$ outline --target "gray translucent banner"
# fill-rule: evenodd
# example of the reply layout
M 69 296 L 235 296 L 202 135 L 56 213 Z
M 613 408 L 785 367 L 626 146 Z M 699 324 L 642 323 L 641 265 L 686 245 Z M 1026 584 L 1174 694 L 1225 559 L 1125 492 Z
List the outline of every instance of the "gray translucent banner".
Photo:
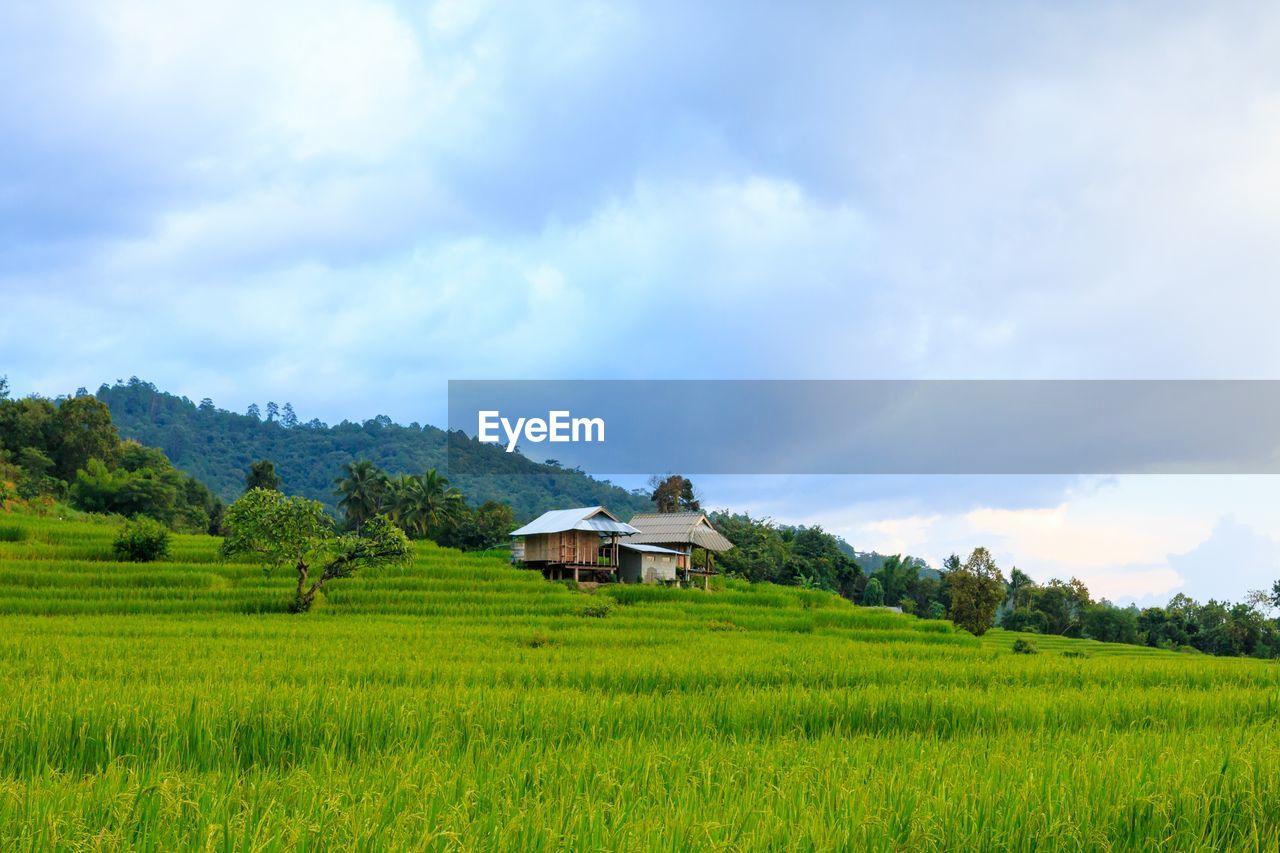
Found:
M 449 473 L 473 475 L 518 473 L 507 447 L 514 443 L 526 458 L 607 474 L 695 473 L 712 474 L 1280 474 L 1280 381 L 1136 381 L 586 380 L 557 381 L 457 380 L 449 382 Z M 480 433 L 496 439 L 490 448 L 478 448 Z

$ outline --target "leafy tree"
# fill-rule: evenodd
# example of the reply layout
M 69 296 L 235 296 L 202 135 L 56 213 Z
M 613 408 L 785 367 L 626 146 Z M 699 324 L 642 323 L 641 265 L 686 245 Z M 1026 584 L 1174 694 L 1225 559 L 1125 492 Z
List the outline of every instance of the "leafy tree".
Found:
M 436 532 L 434 538 L 438 544 L 463 550 L 482 550 L 496 547 L 508 541 L 509 534 L 516 526 L 514 514 L 510 506 L 490 500 L 473 510 L 461 502 L 456 513 L 445 519 L 442 525 Z
M 1104 642 L 1137 644 L 1139 631 L 1137 613 L 1128 609 L 1117 608 L 1105 603 L 1087 605 L 1084 609 L 1082 620 L 1083 633 L 1086 637 Z
M 285 428 L 292 429 L 298 426 L 298 418 L 294 409 L 290 403 L 286 402 L 282 410 L 281 417 L 281 423 Z
M 963 565 L 947 573 L 947 579 L 951 594 L 950 617 L 956 625 L 979 637 L 994 625 L 996 610 L 1005 597 L 1005 581 L 993 558 L 985 548 L 977 547 Z
M 249 471 L 245 479 L 245 492 L 256 488 L 260 488 L 272 491 L 280 491 L 281 480 L 276 472 L 274 464 L 271 460 L 265 459 L 251 463 Z
M 113 554 L 119 562 L 149 562 L 165 558 L 169 554 L 170 536 L 168 529 L 159 522 L 145 516 L 141 516 L 124 524 L 113 543 Z
M 8 399 L 10 391 L 8 381 L 7 376 L 0 376 L 0 400 L 4 400 Z
M 698 511 L 702 506 L 696 496 L 693 484 L 690 480 L 680 475 L 670 475 L 665 478 L 660 478 L 656 475 L 650 479 L 651 499 L 660 513 L 671 513 L 683 511 Z
M 384 516 L 378 515 L 365 519 L 360 533 L 337 534 L 330 519 L 319 502 L 258 488 L 247 492 L 227 509 L 224 520 L 226 535 L 222 547 L 224 557 L 245 556 L 259 560 L 269 568 L 291 566 L 297 575 L 295 598 L 291 610 L 303 613 L 311 608 L 318 593 L 331 581 L 350 576 L 362 569 L 386 565 L 406 565 L 411 559 L 410 545 L 404 534 Z
M 205 397 L 199 402 L 198 410 L 202 413 L 210 413 L 215 412 L 216 408 L 211 398 Z
M 927 611 L 927 618 L 931 620 L 941 620 L 946 618 L 946 609 L 945 605 L 938 601 L 933 601 L 929 603 Z
M 387 489 L 387 476 L 369 460 L 359 460 L 343 466 L 343 474 L 335 480 L 335 492 L 339 497 L 338 507 L 344 514 L 347 528 L 359 531 L 363 523 L 380 511 L 384 505 Z
M 261 417 L 260 409 L 256 403 L 252 403 L 247 407 L 246 416 L 256 421 L 260 421 Z
M 269 401 L 266 407 L 266 422 L 271 423 L 275 422 L 279 416 L 279 407 L 275 402 Z
M 885 598 L 884 595 L 884 590 L 878 578 L 873 577 L 868 580 L 863 592 L 862 603 L 865 606 L 883 606 Z
M 55 432 L 52 457 L 55 462 L 56 475 L 61 479 L 69 480 L 94 457 L 110 464 L 115 460 L 121 441 L 112 422 L 109 408 L 94 397 L 84 396 L 65 400 L 58 406 L 54 426 Z

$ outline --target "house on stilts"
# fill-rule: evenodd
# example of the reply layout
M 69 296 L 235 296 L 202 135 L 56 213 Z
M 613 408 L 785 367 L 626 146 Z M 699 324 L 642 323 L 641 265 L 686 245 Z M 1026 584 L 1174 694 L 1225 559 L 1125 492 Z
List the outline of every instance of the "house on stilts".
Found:
M 513 562 L 541 571 L 548 579 L 571 578 L 575 580 L 606 581 L 615 580 L 619 564 L 620 539 L 640 532 L 636 528 L 623 522 L 602 506 L 550 511 L 509 534 L 515 538 L 512 551 Z
M 702 576 L 704 589 L 714 571 L 713 555 L 730 549 L 734 545 L 713 527 L 704 512 L 640 513 L 626 524 L 602 506 L 549 511 L 513 532 L 512 561 L 518 565 L 541 571 L 550 580 L 569 578 L 578 581 L 649 583 L 692 582 L 695 577 Z
M 697 511 L 668 513 L 647 513 L 634 515 L 630 522 L 639 532 L 627 538 L 626 547 L 655 546 L 681 555 L 677 565 L 677 577 L 686 581 L 692 580 L 692 576 L 702 576 L 704 588 L 714 571 L 714 554 L 730 550 L 734 545 L 714 528 L 705 513 Z M 701 560 L 695 560 L 694 548 L 701 549 Z

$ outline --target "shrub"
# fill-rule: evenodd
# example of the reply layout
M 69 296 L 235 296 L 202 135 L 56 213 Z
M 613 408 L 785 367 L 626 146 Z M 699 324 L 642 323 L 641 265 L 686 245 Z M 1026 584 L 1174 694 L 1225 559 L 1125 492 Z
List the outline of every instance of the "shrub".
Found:
M 1014 654 L 1034 654 L 1038 653 L 1037 648 L 1029 641 L 1020 637 L 1013 643 L 1012 650 Z
M 159 522 L 144 516 L 140 516 L 122 526 L 113 544 L 113 550 L 116 560 L 134 562 L 149 562 L 166 557 L 169 553 L 170 537 L 169 531 Z
M 1088 658 L 1089 656 L 1085 651 L 1069 649 L 1061 652 L 1062 657 L 1069 658 Z
M 584 603 L 579 611 L 579 615 L 584 617 L 599 618 L 605 618 L 615 609 L 616 603 L 612 598 L 604 597 L 593 598 Z
M 519 641 L 520 645 L 527 648 L 540 648 L 549 645 L 553 642 L 551 637 L 546 632 L 538 632 Z

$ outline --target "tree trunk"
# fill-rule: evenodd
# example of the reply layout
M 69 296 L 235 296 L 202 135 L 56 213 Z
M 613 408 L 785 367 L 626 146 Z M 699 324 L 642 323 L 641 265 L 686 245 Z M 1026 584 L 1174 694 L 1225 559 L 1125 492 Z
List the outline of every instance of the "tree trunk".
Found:
M 298 574 L 298 578 L 295 599 L 292 610 L 295 612 L 302 612 L 310 607 L 310 600 L 304 594 L 304 589 L 309 573 L 309 566 L 303 561 L 299 561 L 296 567 Z

